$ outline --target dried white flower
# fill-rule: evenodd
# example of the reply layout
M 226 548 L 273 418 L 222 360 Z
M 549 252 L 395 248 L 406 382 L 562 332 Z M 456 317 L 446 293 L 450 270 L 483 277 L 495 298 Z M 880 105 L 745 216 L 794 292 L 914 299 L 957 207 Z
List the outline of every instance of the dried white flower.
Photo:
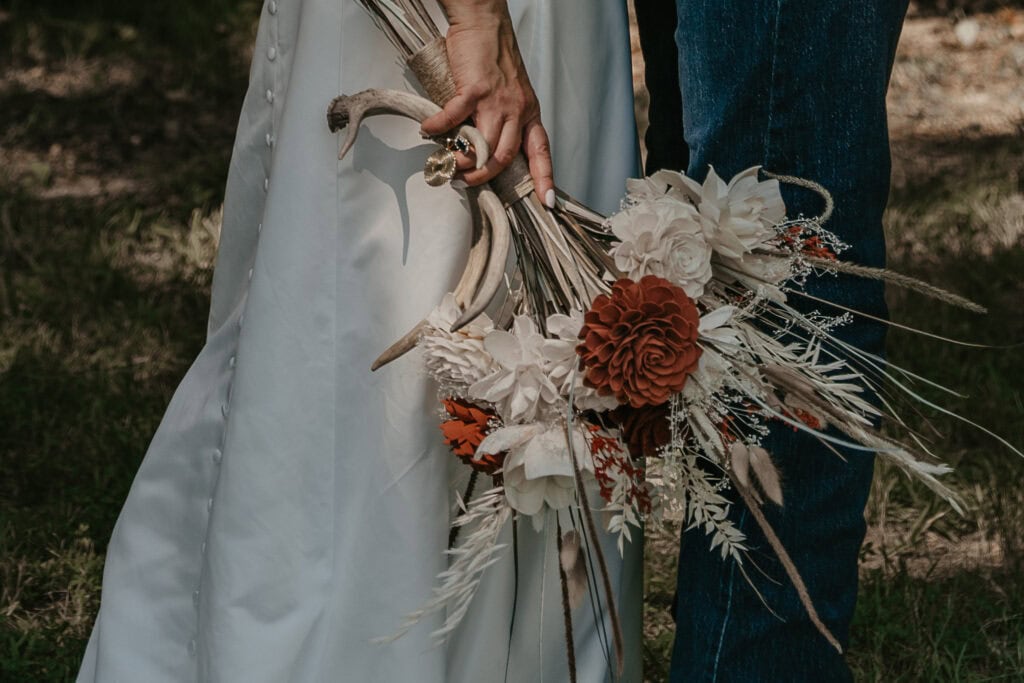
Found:
M 529 315 L 520 315 L 515 318 L 511 331 L 493 330 L 484 338 L 483 346 L 495 362 L 491 373 L 470 385 L 468 395 L 472 398 L 487 401 L 493 404 L 506 425 L 533 421 L 542 409 L 560 400 L 559 390 L 548 375 L 549 362 L 545 354 L 547 341 Z
M 690 192 L 691 199 L 697 206 L 707 238 L 715 251 L 726 257 L 739 258 L 759 247 L 764 246 L 776 236 L 775 226 L 785 219 L 785 208 L 777 180 L 758 181 L 759 166 L 754 166 L 738 174 L 727 184 L 711 168 L 703 184 L 699 184 L 688 178 L 681 178 Z
M 667 194 L 657 197 L 646 197 L 633 202 L 631 206 L 609 218 L 609 227 L 620 241 L 608 252 L 614 257 L 616 266 L 634 281 L 646 275 L 651 274 L 664 278 L 680 286 L 693 299 L 703 294 L 705 284 L 712 278 L 711 258 L 712 250 L 706 238 L 697 209 L 679 193 L 674 196 Z
M 463 387 L 471 385 L 495 371 L 496 363 L 484 347 L 484 337 L 494 329 L 493 322 L 486 314 L 482 314 L 456 332 L 450 332 L 451 327 L 462 312 L 452 293 L 445 295 L 440 304 L 427 317 L 428 328 L 420 342 L 427 370 L 441 385 Z
M 537 423 L 514 425 L 500 428 L 491 433 L 479 444 L 478 453 L 508 451 L 503 467 L 503 477 L 506 496 L 511 507 L 524 515 L 537 515 L 546 507 L 556 510 L 570 506 L 575 501 L 575 479 L 564 422 L 549 424 Z M 581 473 L 593 474 L 593 464 L 582 429 L 578 428 L 572 431 L 572 450 Z
M 578 336 L 583 324 L 583 314 L 577 311 L 569 315 L 556 314 L 548 317 L 546 323 L 548 334 L 554 336 L 546 341 L 545 354 L 548 360 L 547 372 L 552 381 L 558 386 L 560 394 L 568 400 L 571 391 L 574 405 L 577 409 L 602 411 L 616 408 L 619 404 L 614 396 L 600 396 L 596 389 L 586 386 L 583 381 L 585 373 L 578 371 L 579 357 L 576 352 L 576 348 L 580 341 Z

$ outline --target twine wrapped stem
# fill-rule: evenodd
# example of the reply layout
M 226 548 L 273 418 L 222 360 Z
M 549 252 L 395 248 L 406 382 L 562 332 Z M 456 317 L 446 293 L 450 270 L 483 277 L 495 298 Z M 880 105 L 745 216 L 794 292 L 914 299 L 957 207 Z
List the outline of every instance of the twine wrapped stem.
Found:
M 456 95 L 456 87 L 449 63 L 444 37 L 439 37 L 428 43 L 408 59 L 408 64 L 430 99 L 442 107 Z M 509 206 L 526 197 L 535 190 L 527 161 L 520 151 L 507 167 L 490 182 L 492 187 L 505 204 Z

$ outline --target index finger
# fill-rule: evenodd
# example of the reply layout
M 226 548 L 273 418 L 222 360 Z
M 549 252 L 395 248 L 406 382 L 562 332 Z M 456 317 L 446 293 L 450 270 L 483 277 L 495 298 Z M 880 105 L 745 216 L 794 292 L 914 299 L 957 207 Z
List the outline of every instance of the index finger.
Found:
M 455 129 L 469 119 L 475 110 L 477 99 L 473 96 L 466 94 L 461 94 L 455 96 L 445 104 L 441 111 L 421 122 L 421 134 L 430 137 L 437 136 Z M 482 166 L 478 163 L 478 168 Z

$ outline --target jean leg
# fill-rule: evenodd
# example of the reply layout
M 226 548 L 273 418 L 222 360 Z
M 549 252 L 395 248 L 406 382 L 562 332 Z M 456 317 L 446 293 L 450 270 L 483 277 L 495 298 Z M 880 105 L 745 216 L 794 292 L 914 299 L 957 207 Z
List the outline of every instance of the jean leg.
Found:
M 724 179 L 756 163 L 775 173 L 800 176 L 822 183 L 833 195 L 837 206 L 828 227 L 852 246 L 842 257 L 865 265 L 885 265 L 881 217 L 889 193 L 889 155 L 884 96 L 907 0 L 677 0 L 679 63 L 685 133 L 691 154 L 689 174 L 701 179 L 711 164 Z M 709 539 L 699 530 L 682 534 L 671 681 L 850 681 L 849 667 L 812 626 L 795 592 L 754 522 L 738 504 L 732 514 L 749 538 L 752 562 L 744 565 L 756 592 L 733 564 L 708 551 Z M 808 436 L 777 425 L 766 443 L 782 473 L 786 506 L 781 509 L 768 505 L 763 509 L 803 577 L 820 616 L 845 646 L 856 600 L 857 558 L 865 528 L 863 515 L 874 459 L 862 452 L 843 452 L 845 461 Z M 886 316 L 882 285 L 850 278 L 822 277 L 807 284 L 809 293 L 882 318 Z M 839 337 L 880 355 L 884 348 L 884 325 L 860 318 L 836 332 Z M 783 187 L 789 216 L 819 214 L 821 200 L 806 189 Z M 791 302 L 806 310 L 835 312 L 794 297 Z

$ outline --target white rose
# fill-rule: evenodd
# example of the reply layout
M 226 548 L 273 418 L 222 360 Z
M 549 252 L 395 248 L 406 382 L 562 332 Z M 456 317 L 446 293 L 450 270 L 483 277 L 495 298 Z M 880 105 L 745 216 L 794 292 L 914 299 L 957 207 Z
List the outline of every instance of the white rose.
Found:
M 649 273 L 664 278 L 680 286 L 692 298 L 699 298 L 712 275 L 711 260 L 712 250 L 706 238 L 697 209 L 681 196 L 662 195 L 656 198 L 645 198 L 609 219 L 609 226 L 620 242 L 610 250 L 617 268 L 631 279 L 638 280 Z

